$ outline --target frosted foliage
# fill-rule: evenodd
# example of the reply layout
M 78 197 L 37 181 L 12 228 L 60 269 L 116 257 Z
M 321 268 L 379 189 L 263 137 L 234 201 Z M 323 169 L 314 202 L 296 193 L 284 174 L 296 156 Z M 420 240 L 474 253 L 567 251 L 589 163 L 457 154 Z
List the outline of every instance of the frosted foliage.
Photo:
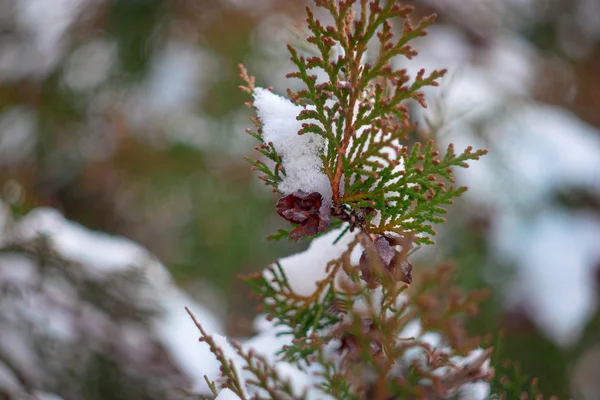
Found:
M 322 172 L 323 164 L 321 159 L 324 149 L 325 143 L 323 138 L 313 133 L 297 134 L 305 121 L 298 121 L 296 118 L 303 108 L 294 104 L 290 101 L 265 89 L 257 88 L 254 93 L 254 105 L 257 109 L 258 115 L 262 123 L 263 138 L 266 143 L 272 142 L 276 150 L 281 157 L 286 174 L 278 186 L 283 193 L 287 194 L 300 190 L 307 192 L 320 192 L 325 199 L 330 199 L 332 194 L 329 178 Z

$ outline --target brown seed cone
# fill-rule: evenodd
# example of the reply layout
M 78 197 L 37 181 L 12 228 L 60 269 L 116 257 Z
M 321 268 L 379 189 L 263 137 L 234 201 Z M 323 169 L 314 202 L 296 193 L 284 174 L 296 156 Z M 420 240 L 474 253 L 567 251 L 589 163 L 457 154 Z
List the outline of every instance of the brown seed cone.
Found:
M 320 232 L 324 232 L 329 227 L 330 221 L 329 216 L 330 212 L 329 208 L 323 201 L 322 195 L 317 192 L 307 193 L 300 190 L 283 197 L 277 202 L 276 209 L 278 214 L 289 222 L 294 223 L 299 225 L 290 233 L 289 237 L 294 240 L 298 240 L 305 236 L 313 236 Z
M 412 282 L 412 264 L 407 261 L 407 251 L 398 252 L 392 244 L 397 244 L 399 240 L 390 238 L 384 236 L 380 236 L 375 241 L 373 245 L 376 252 L 379 257 L 379 262 L 385 269 L 383 272 L 388 274 L 396 282 L 403 282 L 409 284 Z M 375 287 L 379 285 L 377 281 L 373 263 L 369 256 L 369 253 L 366 249 L 361 256 L 359 264 L 361 272 L 361 278 L 371 287 Z

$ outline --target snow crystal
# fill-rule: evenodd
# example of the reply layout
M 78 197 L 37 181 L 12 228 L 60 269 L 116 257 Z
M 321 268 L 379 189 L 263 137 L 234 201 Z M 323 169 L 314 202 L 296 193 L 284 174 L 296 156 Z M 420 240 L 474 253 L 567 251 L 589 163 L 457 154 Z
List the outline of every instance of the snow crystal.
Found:
M 32 260 L 26 259 L 14 253 L 7 253 L 0 256 L 0 264 L 3 268 L 0 268 L 0 283 L 9 283 L 16 286 L 22 286 L 37 279 L 37 274 L 34 262 Z
M 13 106 L 5 109 L 0 115 L 0 163 L 4 165 L 13 165 L 26 160 L 33 156 L 37 140 L 36 131 L 36 115 L 31 109 L 20 106 Z
M 460 400 L 486 400 L 489 398 L 491 389 L 489 383 L 483 380 L 464 384 L 459 389 L 457 398 Z M 484 350 L 480 348 L 478 348 L 471 351 L 466 357 L 456 356 L 452 357 L 451 360 L 459 368 L 467 366 L 476 361 L 482 354 Z M 490 373 L 490 360 L 487 358 L 479 368 L 482 373 Z
M 400 336 L 400 338 L 412 338 L 420 343 L 425 344 L 433 348 L 439 348 L 441 345 L 441 337 L 438 333 L 430 332 L 423 333 L 419 321 L 414 321 L 416 326 L 413 325 L 409 328 L 413 331 L 411 336 L 406 336 L 403 332 Z M 414 346 L 405 350 L 404 354 L 399 364 L 406 367 L 417 364 L 423 364 L 425 361 L 427 356 L 423 348 L 419 346 Z M 416 330 L 420 333 L 415 334 Z
M 485 400 L 489 398 L 490 394 L 490 384 L 484 381 L 478 381 L 463 385 L 459 390 L 458 400 Z M 466 366 L 476 361 L 482 354 L 484 350 L 479 348 L 473 350 L 465 357 L 453 357 L 452 359 L 456 364 L 456 365 L 461 367 Z M 484 373 L 490 372 L 490 361 L 488 358 L 479 369 Z
M 8 324 L 3 320 L 0 326 L 0 351 L 4 359 L 8 361 L 8 364 L 13 371 L 21 371 L 27 378 L 31 382 L 36 383 L 40 382 L 42 373 L 38 367 L 40 361 L 27 337 L 23 335 L 23 331 L 22 327 L 16 327 L 12 324 Z
M 341 227 L 313 240 L 307 250 L 280 260 L 280 264 L 285 273 L 292 288 L 299 295 L 311 295 L 315 289 L 315 282 L 326 277 L 325 268 L 329 261 L 339 258 L 354 238 L 354 234 L 346 233 L 335 245 L 333 242 L 345 227 Z M 318 392 L 314 389 L 315 378 L 311 378 L 310 374 L 301 372 L 291 365 L 281 362 L 277 362 L 276 351 L 290 342 L 290 336 L 277 336 L 281 329 L 263 317 L 257 317 L 254 324 L 258 334 L 242 344 L 245 349 L 251 348 L 258 353 L 266 357 L 268 361 L 272 363 L 280 374 L 289 379 L 296 393 L 304 388 L 309 389 L 308 398 L 324 398 L 325 394 Z M 419 321 L 415 320 L 409 323 L 399 336 L 404 339 L 412 339 L 436 349 L 452 354 L 451 349 L 443 345 L 441 336 L 436 333 L 424 332 Z M 485 394 L 489 392 L 489 385 L 484 382 L 475 384 L 465 385 L 460 392 L 461 399 L 476 400 L 487 398 Z M 423 363 L 426 356 L 423 348 L 416 346 L 407 349 L 399 364 L 401 370 L 415 363 Z M 462 365 L 481 353 L 475 351 L 466 358 L 455 357 L 453 361 L 458 365 Z M 352 252 L 360 254 L 360 249 Z M 355 306 L 360 308 L 360 303 Z
M 287 277 L 291 287 L 298 295 L 309 295 L 313 293 L 316 287 L 315 282 L 323 279 L 327 276 L 326 269 L 327 264 L 331 261 L 339 258 L 347 250 L 349 245 L 355 237 L 355 234 L 347 232 L 343 236 L 337 243 L 333 243 L 343 230 L 344 225 L 312 240 L 309 246 L 305 251 L 280 259 L 279 262 Z
M 298 295 L 311 295 L 314 291 L 316 281 L 326 278 L 325 268 L 329 262 L 338 258 L 347 250 L 350 243 L 355 238 L 355 234 L 346 233 L 337 243 L 333 243 L 344 229 L 344 225 L 314 239 L 306 250 L 279 260 L 279 262 L 287 277 L 291 287 Z M 283 336 L 279 335 L 283 328 L 275 326 L 271 321 L 266 320 L 262 315 L 255 319 L 254 326 L 259 333 L 242 344 L 245 350 L 251 349 L 257 353 L 263 355 L 276 369 L 281 376 L 289 380 L 295 393 L 299 395 L 307 389 L 306 399 L 328 399 L 331 398 L 313 387 L 317 378 L 312 377 L 311 372 L 302 372 L 292 365 L 284 362 L 277 362 L 277 353 L 283 346 L 291 344 L 291 336 L 287 335 Z M 354 257 L 358 259 L 361 251 L 353 251 L 359 255 Z M 318 368 L 317 364 L 313 364 L 311 368 Z
M 269 321 L 260 314 L 255 321 L 255 325 L 258 329 L 257 334 L 247 340 L 239 342 L 244 352 L 250 351 L 265 358 L 281 377 L 289 381 L 295 394 L 300 397 L 306 390 L 306 400 L 330 399 L 313 387 L 316 380 L 310 373 L 316 366 L 315 363 L 308 372 L 299 370 L 295 365 L 279 360 L 278 353 L 284 346 L 291 345 L 291 336 L 279 334 L 285 329 Z M 225 358 L 233 363 L 242 383 L 255 377 L 249 372 L 242 368 L 245 362 L 234 349 L 226 337 L 218 334 L 211 334 L 216 345 L 223 350 Z M 202 357 L 205 365 L 200 377 L 206 375 L 209 380 L 218 381 L 221 377 L 219 370 L 220 365 L 212 354 Z M 247 395 L 261 395 L 261 390 L 254 387 L 243 387 L 248 391 Z M 198 359 L 198 353 L 193 356 Z M 182 345 L 182 349 L 186 346 Z
M 193 106 L 206 95 L 206 90 L 217 75 L 219 61 L 213 54 L 203 51 L 197 46 L 177 40 L 170 40 L 158 51 L 152 61 L 150 70 L 145 83 L 130 93 L 126 100 L 125 110 L 129 123 L 136 128 L 134 134 L 153 143 L 160 145 L 163 141 L 184 142 L 192 142 L 196 145 L 205 144 L 202 139 L 198 140 L 190 139 L 189 128 L 190 123 L 199 127 L 210 129 L 211 121 L 198 119 L 198 114 Z
M 306 192 L 320 192 L 325 199 L 330 199 L 332 195 L 331 187 L 328 177 L 322 172 L 323 166 L 321 156 L 324 150 L 325 142 L 323 138 L 316 134 L 309 132 L 299 136 L 298 132 L 302 129 L 302 124 L 309 121 L 298 121 L 296 118 L 303 109 L 301 106 L 294 105 L 291 101 L 262 88 L 256 88 L 254 94 L 254 105 L 257 109 L 259 117 L 262 123 L 263 138 L 266 143 L 272 142 L 277 152 L 281 156 L 286 175 L 279 184 L 278 188 L 287 195 L 301 189 Z

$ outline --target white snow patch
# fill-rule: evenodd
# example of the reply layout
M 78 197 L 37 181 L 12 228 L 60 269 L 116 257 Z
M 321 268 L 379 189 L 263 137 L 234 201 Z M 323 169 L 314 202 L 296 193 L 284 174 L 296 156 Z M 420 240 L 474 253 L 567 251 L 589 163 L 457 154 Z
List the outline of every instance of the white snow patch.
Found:
M 222 325 L 216 318 L 200 305 L 194 302 L 189 296 L 174 288 L 161 302 L 165 313 L 153 323 L 155 329 L 162 342 L 179 366 L 193 382 L 193 392 L 205 394 L 209 393 L 209 389 L 203 377 L 206 375 L 213 380 L 218 376 L 220 365 L 205 342 L 198 342 L 201 334 L 185 310 L 186 305 L 209 334 L 218 334 L 224 331 Z
M 547 209 L 532 217 L 526 218 L 521 215 L 509 214 L 501 218 L 494 231 L 498 255 L 519 266 L 510 297 L 515 305 L 525 303 L 533 320 L 557 343 L 564 346 L 570 345 L 577 341 L 585 324 L 593 314 L 597 301 L 595 293 L 594 272 L 600 258 L 600 219 L 592 214 L 584 213 L 569 213 L 556 209 Z
M 566 346 L 575 342 L 596 306 L 595 289 L 591 274 L 600 259 L 600 221 L 590 213 L 568 212 L 553 204 L 557 191 L 578 187 L 594 193 L 600 193 L 600 135 L 598 130 L 585 123 L 569 112 L 559 107 L 529 104 L 525 107 L 513 110 L 494 126 L 489 133 L 492 152 L 481 160 L 472 168 L 457 171 L 457 177 L 471 188 L 465 197 L 494 208 L 496 219 L 492 227 L 492 240 L 497 256 L 517 268 L 515 280 L 507 297 L 509 307 L 525 304 L 533 320 L 557 343 Z M 459 122 L 443 140 L 454 142 L 458 148 L 466 146 L 467 142 L 477 146 L 477 138 L 464 122 Z
M 36 115 L 32 110 L 21 106 L 13 106 L 0 113 L 0 164 L 11 165 L 15 163 L 24 161 L 28 162 L 33 155 L 37 139 L 36 132 Z
M 479 381 L 470 383 L 460 386 L 458 397 L 459 400 L 485 400 L 489 399 L 491 389 L 489 383 L 484 381 Z M 482 355 L 483 349 L 478 348 L 473 350 L 465 357 L 453 357 L 453 362 L 455 362 L 457 366 L 462 367 L 474 362 Z M 480 368 L 482 372 L 486 373 L 490 371 L 490 359 L 487 359 Z
M 431 29 L 428 36 L 419 39 L 420 56 L 413 62 L 398 60 L 399 66 L 406 67 L 412 75 L 421 67 L 427 69 L 447 67 L 452 71 L 440 92 L 425 91 L 428 98 L 439 96 L 439 110 L 432 106 L 428 111 L 428 118 L 443 129 L 439 137 L 443 144 L 453 142 L 458 150 L 472 144 L 475 148 L 489 148 L 491 153 L 467 170 L 456 169 L 457 178 L 471 188 L 464 198 L 494 210 L 495 220 L 491 241 L 496 253 L 508 263 L 517 267 L 515 280 L 506 296 L 508 307 L 525 304 L 535 322 L 557 343 L 567 346 L 575 341 L 596 306 L 595 289 L 591 274 L 600 257 L 600 221 L 590 214 L 565 211 L 553 204 L 557 191 L 578 187 L 600 194 L 600 132 L 563 108 L 539 104 L 529 98 L 536 79 L 536 50 L 520 38 L 510 34 L 498 34 L 478 58 L 474 57 L 466 40 L 451 27 L 438 26 Z M 486 130 L 484 139 L 477 130 L 482 125 Z
M 332 195 L 331 187 L 328 177 L 322 172 L 323 166 L 321 156 L 324 150 L 325 142 L 323 138 L 316 134 L 308 132 L 302 135 L 297 134 L 302 128 L 302 124 L 309 121 L 298 121 L 296 118 L 303 109 L 282 96 L 277 95 L 268 90 L 261 88 L 256 88 L 254 94 L 254 105 L 257 109 L 259 117 L 263 125 L 263 138 L 266 143 L 272 142 L 277 152 L 281 156 L 286 175 L 277 187 L 283 192 L 287 194 L 300 190 L 307 192 L 319 192 L 327 201 Z
M 489 383 L 481 381 L 477 382 L 471 383 L 462 386 L 459 392 L 458 400 L 486 400 L 490 398 L 491 391 Z
M 39 208 L 32 211 L 20 221 L 15 233 L 19 240 L 27 241 L 42 235 L 48 237 L 52 248 L 64 257 L 87 266 L 91 267 L 90 272 L 98 269 L 100 273 L 107 272 L 120 271 L 130 267 L 143 266 L 150 260 L 150 253 L 129 239 L 119 238 L 98 232 L 92 232 L 80 225 L 66 221 L 62 215 L 57 210 L 49 208 Z
M 221 390 L 215 400 L 240 400 L 240 399 L 234 392 L 229 389 L 225 388 L 226 389 Z
M 108 78 L 112 68 L 116 61 L 117 55 L 117 43 L 103 39 L 96 39 L 76 49 L 69 58 L 65 66 L 64 81 L 73 89 L 79 91 L 83 91 L 91 89 L 101 84 Z
M 327 264 L 331 261 L 339 258 L 347 250 L 349 245 L 355 237 L 355 234 L 348 232 L 335 244 L 333 243 L 343 230 L 344 226 L 330 231 L 323 235 L 311 241 L 310 245 L 305 251 L 280 259 L 279 262 L 287 277 L 291 287 L 298 295 L 311 295 L 314 291 L 316 282 L 323 279 L 327 276 L 326 269 Z

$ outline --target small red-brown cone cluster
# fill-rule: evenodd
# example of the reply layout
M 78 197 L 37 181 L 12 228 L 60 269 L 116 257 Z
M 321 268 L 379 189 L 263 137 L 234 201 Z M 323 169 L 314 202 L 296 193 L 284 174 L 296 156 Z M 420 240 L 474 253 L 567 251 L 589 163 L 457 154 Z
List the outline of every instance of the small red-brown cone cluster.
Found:
M 317 233 L 326 231 L 330 223 L 329 214 L 330 216 L 330 208 L 325 203 L 321 194 L 317 192 L 308 193 L 300 190 L 283 197 L 277 202 L 276 209 L 278 214 L 289 222 L 294 223 L 299 225 L 290 233 L 289 237 L 294 240 L 298 240 L 303 237 L 316 235 Z
M 341 325 L 336 333 L 340 333 L 340 346 L 337 351 L 341 353 L 346 352 L 349 362 L 359 362 L 362 356 L 363 346 L 357 336 L 348 332 L 350 330 L 350 326 Z M 369 339 L 369 350 L 372 355 L 377 356 L 382 355 L 382 345 L 380 335 L 375 324 L 369 319 L 360 319 L 360 326 L 361 336 Z
M 389 277 L 395 282 L 403 282 L 409 285 L 412 281 L 412 264 L 407 261 L 408 251 L 412 248 L 412 241 L 406 238 L 394 238 L 386 236 L 379 236 L 372 244 L 370 249 L 365 249 L 363 252 L 359 262 L 359 266 L 361 273 L 361 278 L 372 288 L 379 286 L 378 275 L 385 278 Z M 383 268 L 379 273 L 376 272 L 377 264 L 372 258 L 373 253 L 377 255 L 379 263 Z M 395 246 L 401 246 L 401 251 L 396 250 Z

